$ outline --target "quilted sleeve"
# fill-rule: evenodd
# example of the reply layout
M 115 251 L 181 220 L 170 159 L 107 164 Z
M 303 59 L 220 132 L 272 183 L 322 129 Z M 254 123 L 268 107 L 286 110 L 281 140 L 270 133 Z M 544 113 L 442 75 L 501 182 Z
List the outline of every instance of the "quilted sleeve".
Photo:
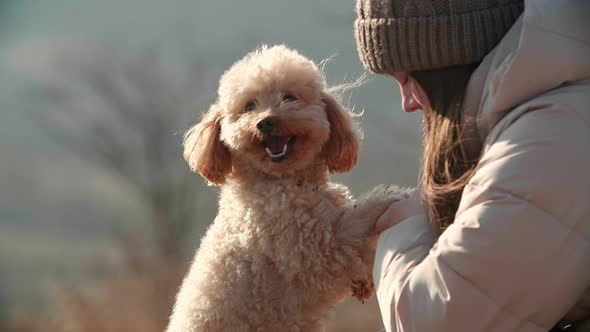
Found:
M 383 233 L 378 244 L 374 275 L 378 286 L 377 295 L 387 331 L 442 331 L 508 331 L 546 332 L 573 307 L 590 284 L 590 127 L 573 112 L 547 107 L 526 113 L 494 135 L 494 142 L 489 142 L 474 176 L 466 187 L 454 223 L 434 242 L 424 217 L 406 220 Z

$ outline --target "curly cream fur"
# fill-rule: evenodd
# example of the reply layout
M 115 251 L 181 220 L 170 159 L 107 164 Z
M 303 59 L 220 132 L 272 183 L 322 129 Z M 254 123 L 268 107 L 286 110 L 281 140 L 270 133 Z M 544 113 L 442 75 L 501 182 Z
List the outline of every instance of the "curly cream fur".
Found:
M 314 63 L 283 45 L 270 48 L 264 47 L 249 54 L 229 69 L 221 79 L 218 99 L 199 123 L 185 135 L 185 157 L 192 169 L 197 171 L 211 183 L 221 185 L 218 215 L 202 240 L 189 272 L 180 289 L 168 329 L 169 332 L 266 331 L 321 331 L 323 322 L 332 306 L 351 293 L 360 299 L 370 296 L 372 291 L 371 269 L 374 240 L 373 230 L 376 220 L 394 200 L 400 199 L 403 194 L 393 187 L 380 187 L 355 202 L 345 186 L 328 182 L 328 172 L 350 170 L 356 161 L 358 149 L 358 137 L 349 114 L 326 91 L 323 77 Z M 257 122 L 268 116 L 276 116 L 280 125 L 276 128 L 277 134 L 296 138 L 289 146 L 289 155 L 282 162 L 271 162 L 263 146 L 265 138 L 256 127 Z M 245 105 L 254 99 L 257 110 L 245 111 Z M 283 102 L 286 93 L 295 95 L 297 99 Z

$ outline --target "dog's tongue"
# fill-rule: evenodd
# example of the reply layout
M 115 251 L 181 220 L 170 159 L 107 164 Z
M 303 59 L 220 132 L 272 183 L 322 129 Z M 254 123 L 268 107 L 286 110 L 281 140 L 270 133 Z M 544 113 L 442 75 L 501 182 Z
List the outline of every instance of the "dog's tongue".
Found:
M 270 136 L 266 138 L 266 142 L 267 148 L 274 154 L 282 153 L 284 145 L 288 143 L 290 137 L 286 136 Z

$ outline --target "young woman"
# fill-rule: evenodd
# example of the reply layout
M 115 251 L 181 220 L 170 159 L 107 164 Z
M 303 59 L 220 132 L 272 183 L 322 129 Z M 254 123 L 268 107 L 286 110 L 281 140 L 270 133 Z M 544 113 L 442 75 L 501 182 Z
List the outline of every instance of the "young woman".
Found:
M 474 331 L 531 331 L 568 330 L 590 331 L 583 321 L 590 312 L 590 1 L 517 0 L 431 0 L 358 0 L 355 33 L 361 61 L 371 72 L 393 76 L 402 93 L 402 107 L 407 112 L 423 110 L 425 131 L 421 186 L 409 199 L 393 204 L 376 225 L 380 234 L 374 269 L 378 300 L 386 330 L 399 332 Z

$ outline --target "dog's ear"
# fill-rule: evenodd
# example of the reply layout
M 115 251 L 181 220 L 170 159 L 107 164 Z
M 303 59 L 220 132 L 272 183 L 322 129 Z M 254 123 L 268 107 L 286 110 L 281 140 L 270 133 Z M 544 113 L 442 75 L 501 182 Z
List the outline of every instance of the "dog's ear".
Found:
M 185 135 L 183 140 L 184 152 L 184 158 L 188 163 L 192 171 L 196 171 L 211 184 L 218 185 L 225 183 L 226 178 L 232 167 L 231 155 L 230 152 L 220 139 L 221 125 L 221 114 L 217 105 L 213 104 L 203 117 L 200 123 L 191 128 Z
M 325 110 L 330 126 L 330 133 L 329 138 L 324 147 L 326 162 L 329 172 L 345 172 L 351 170 L 357 161 L 359 146 L 359 140 L 357 132 L 353 124 L 351 115 L 348 111 L 341 107 L 334 97 L 322 91 L 321 98 L 325 106 Z

